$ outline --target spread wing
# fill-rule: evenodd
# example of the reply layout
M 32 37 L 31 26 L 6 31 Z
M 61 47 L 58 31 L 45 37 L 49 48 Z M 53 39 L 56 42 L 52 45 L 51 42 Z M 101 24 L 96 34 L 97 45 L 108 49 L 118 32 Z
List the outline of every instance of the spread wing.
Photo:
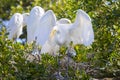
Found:
M 37 44 L 41 45 L 41 46 L 45 44 L 45 43 L 49 38 L 50 33 L 54 26 L 55 26 L 56 22 L 56 16 L 54 14 L 52 10 L 48 10 L 41 18 L 39 24 L 38 28 L 37 26 L 37 32 L 36 30 L 35 37 L 37 38 L 36 43 L 37 41 Z
M 11 18 L 8 24 L 7 31 L 8 33 L 9 31 L 8 39 L 18 38 L 22 33 L 23 20 L 23 16 L 19 13 L 15 13 Z
M 72 40 L 74 44 L 84 44 L 85 46 L 89 46 L 91 43 L 92 45 L 92 43 L 94 40 L 94 35 L 92 25 L 91 20 L 88 14 L 82 10 L 78 10 L 75 22 L 74 22 L 70 28 L 70 36 L 71 42 Z
M 44 15 L 44 9 L 38 6 L 36 6 L 33 8 L 32 9 L 30 12 L 30 14 L 28 18 L 27 19 L 27 42 L 30 43 L 34 40 L 35 40 L 35 39 L 34 35 L 37 29 L 37 26 L 39 26 L 39 22 L 40 18 Z
M 27 24 L 28 19 L 29 15 L 29 13 L 24 13 L 22 14 L 23 18 L 23 26 L 26 26 Z

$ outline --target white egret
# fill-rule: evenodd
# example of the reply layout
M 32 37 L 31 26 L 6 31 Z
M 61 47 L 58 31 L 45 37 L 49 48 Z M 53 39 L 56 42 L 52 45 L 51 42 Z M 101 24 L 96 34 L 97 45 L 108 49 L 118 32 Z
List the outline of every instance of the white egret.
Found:
M 52 10 L 49 10 L 45 12 L 43 16 L 39 19 L 38 24 L 35 28 L 36 29 L 34 34 L 32 34 L 35 39 L 35 43 L 36 45 L 34 45 L 34 49 L 32 53 L 34 54 L 38 53 L 39 55 L 39 50 L 37 49 L 37 45 L 41 46 L 43 46 L 48 40 L 50 33 L 55 25 L 56 25 L 56 17 L 53 12 Z
M 22 14 L 18 13 L 15 13 L 11 18 L 9 22 L 8 23 L 7 28 L 7 32 L 9 32 L 8 39 L 12 39 L 19 38 L 19 37 L 22 33 L 23 23 L 23 18 Z
M 53 53 L 55 50 L 56 44 L 57 46 L 66 45 L 68 48 L 70 43 L 72 40 L 73 44 L 82 44 L 86 46 L 89 46 L 94 40 L 94 32 L 93 32 L 91 20 L 88 14 L 82 10 L 78 10 L 77 13 L 75 22 L 70 24 L 56 24 L 55 28 L 54 26 L 51 32 L 49 42 L 52 42 L 50 43 L 49 43 L 50 45 L 47 44 L 47 47 L 45 47 L 44 48 L 43 51 L 41 49 L 41 52 L 45 52 L 47 52 L 48 53 L 52 51 Z M 46 51 L 45 50 L 45 48 L 46 48 Z
M 35 40 L 35 36 L 34 36 L 38 26 L 39 26 L 40 20 L 44 13 L 44 9 L 38 6 L 35 6 L 35 8 L 34 6 L 30 12 L 30 14 L 27 18 L 27 42 L 30 43 L 34 40 Z
M 94 34 L 93 32 L 91 20 L 88 14 L 82 10 L 78 10 L 75 22 L 71 24 L 57 24 L 53 29 L 51 33 L 52 34 L 51 37 L 52 40 L 56 40 L 54 41 L 59 45 L 65 45 L 63 44 L 69 45 L 69 44 L 72 40 L 73 44 L 84 44 L 85 46 L 89 46 L 94 40 Z
M 48 53 L 52 55 L 59 55 L 55 53 L 59 50 L 59 46 L 54 42 L 56 41 L 51 41 L 50 39 L 50 35 L 49 33 L 49 38 L 48 39 L 42 47 L 41 50 L 41 54 L 44 53 Z M 72 22 L 68 19 L 66 18 L 62 18 L 55 23 L 57 24 L 68 24 Z M 53 33 L 55 32 L 51 33 L 51 36 Z

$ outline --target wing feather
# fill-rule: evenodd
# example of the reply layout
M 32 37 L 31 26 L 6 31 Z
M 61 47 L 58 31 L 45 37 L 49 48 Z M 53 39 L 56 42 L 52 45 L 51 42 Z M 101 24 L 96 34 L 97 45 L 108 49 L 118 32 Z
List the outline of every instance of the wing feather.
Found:
M 34 35 L 37 29 L 37 25 L 38 27 L 39 25 L 40 22 L 39 22 L 41 18 L 44 14 L 44 9 L 38 6 L 35 6 L 35 8 L 34 6 L 30 12 L 30 14 L 27 20 L 27 42 L 30 43 L 34 41 L 32 40 L 36 40 L 35 39 Z
M 28 18 L 30 14 L 28 13 L 24 13 L 22 14 L 23 18 L 23 26 L 26 26 L 27 24 Z
M 41 50 L 41 54 L 43 54 L 47 53 L 51 55 L 55 55 L 53 56 L 58 55 L 57 52 L 59 50 L 59 46 L 54 42 L 52 42 L 48 40 L 47 40 L 43 46 L 42 46 Z
M 49 38 L 50 33 L 54 26 L 55 26 L 56 22 L 56 17 L 53 12 L 52 10 L 48 10 L 41 18 L 39 23 L 40 23 L 38 27 L 37 26 L 37 30 L 35 34 L 35 37 L 37 37 L 37 42 L 36 40 L 37 44 L 41 45 L 41 46 L 45 44 L 45 43 Z
M 71 41 L 73 41 L 75 45 L 76 44 L 84 44 L 85 46 L 89 46 L 91 43 L 92 45 L 92 43 L 94 40 L 94 33 L 93 32 L 91 20 L 88 14 L 82 10 L 78 10 L 75 22 L 73 24 L 71 27 L 70 32 Z
M 19 13 L 15 13 L 11 18 L 8 24 L 8 26 L 7 30 L 9 33 L 8 38 L 10 39 L 17 38 L 22 34 L 22 30 L 23 16 Z

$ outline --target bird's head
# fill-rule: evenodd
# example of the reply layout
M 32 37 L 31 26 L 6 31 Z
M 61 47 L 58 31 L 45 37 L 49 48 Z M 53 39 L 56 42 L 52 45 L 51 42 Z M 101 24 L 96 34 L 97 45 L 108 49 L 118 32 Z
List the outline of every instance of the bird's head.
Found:
M 58 23 L 56 24 L 70 24 L 72 22 L 68 19 L 66 18 L 62 18 L 56 22 Z
M 68 39 L 69 34 L 68 29 L 67 31 L 65 27 L 62 23 L 61 25 L 58 25 L 54 27 L 50 34 L 50 38 L 53 42 L 54 41 L 59 45 L 65 45 Z

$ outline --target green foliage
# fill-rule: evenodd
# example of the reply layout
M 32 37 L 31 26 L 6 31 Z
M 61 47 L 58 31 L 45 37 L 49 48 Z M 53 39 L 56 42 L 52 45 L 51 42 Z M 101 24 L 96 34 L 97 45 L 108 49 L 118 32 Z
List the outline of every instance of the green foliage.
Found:
M 90 63 L 92 68 L 98 68 L 104 70 L 108 73 L 111 73 L 117 76 L 118 75 L 113 73 L 120 71 L 120 25 L 119 27 L 120 21 L 120 4 L 119 0 L 68 0 L 56 0 L 58 1 L 52 0 L 5 0 L 1 0 L 0 3 L 0 17 L 3 19 L 9 19 L 14 13 L 19 12 L 21 13 L 28 12 L 35 6 L 40 6 L 44 8 L 46 10 L 52 9 L 55 13 L 58 19 L 62 18 L 64 17 L 69 19 L 73 22 L 75 20 L 75 16 L 78 9 L 82 9 L 86 11 L 90 16 L 92 19 L 93 27 L 94 29 L 95 39 L 94 43 L 90 46 L 86 47 L 82 45 L 75 45 L 74 48 L 77 54 L 73 59 L 76 63 L 81 63 L 86 62 Z M 23 45 L 19 43 L 8 40 L 7 41 L 7 36 L 5 32 L 6 32 L 4 27 L 3 27 L 0 33 L 0 79 L 22 79 L 26 79 L 30 80 L 37 79 L 45 80 L 49 79 L 53 80 L 52 76 L 55 72 L 59 70 L 58 59 L 57 57 L 54 57 L 46 54 L 42 55 L 42 59 L 41 61 L 37 63 L 33 61 L 33 62 L 28 61 L 23 55 L 30 54 L 32 50 L 32 45 L 28 45 L 28 44 Z M 72 66 L 69 66 L 68 74 L 69 74 L 71 80 L 86 80 L 90 78 L 91 76 L 86 73 L 85 70 L 74 69 Z M 62 57 L 60 57 L 60 59 L 64 58 L 66 51 L 67 48 L 63 47 L 62 47 L 60 51 L 61 55 L 62 53 Z M 65 78 L 65 71 L 61 71 L 61 73 Z M 90 55 L 94 55 L 92 57 L 88 56 Z M 65 65 L 61 68 L 64 69 Z
M 24 79 L 22 80 L 27 79 L 31 80 L 36 79 L 42 79 L 47 80 L 48 78 L 52 80 L 55 78 L 50 76 L 53 76 L 55 72 L 59 70 L 60 65 L 58 65 L 58 57 L 56 57 L 46 54 L 41 55 L 42 57 L 40 62 L 34 62 L 34 61 L 32 62 L 26 59 L 25 55 L 30 54 L 32 50 L 32 46 L 30 45 L 26 45 L 28 44 L 23 45 L 19 43 L 8 40 L 7 41 L 7 37 L 6 32 L 4 27 L 3 27 L 0 34 L 1 35 L 0 38 L 0 73 L 1 71 L 0 76 L 0 78 L 3 79 L 21 79 L 19 80 Z M 69 74 L 71 79 L 76 79 L 87 78 L 87 76 L 84 72 L 84 71 L 81 72 L 78 70 L 73 69 L 75 68 L 69 67 Z M 62 47 L 60 51 L 63 56 L 59 59 L 63 59 L 65 55 L 66 48 L 64 47 Z M 65 77 L 65 71 L 64 71 L 60 73 Z M 61 69 L 65 69 L 65 65 L 63 65 Z M 78 76 L 82 75 L 81 76 L 81 77 Z M 83 74 L 83 78 L 82 76 Z M 76 75 L 73 75 L 74 74 Z

